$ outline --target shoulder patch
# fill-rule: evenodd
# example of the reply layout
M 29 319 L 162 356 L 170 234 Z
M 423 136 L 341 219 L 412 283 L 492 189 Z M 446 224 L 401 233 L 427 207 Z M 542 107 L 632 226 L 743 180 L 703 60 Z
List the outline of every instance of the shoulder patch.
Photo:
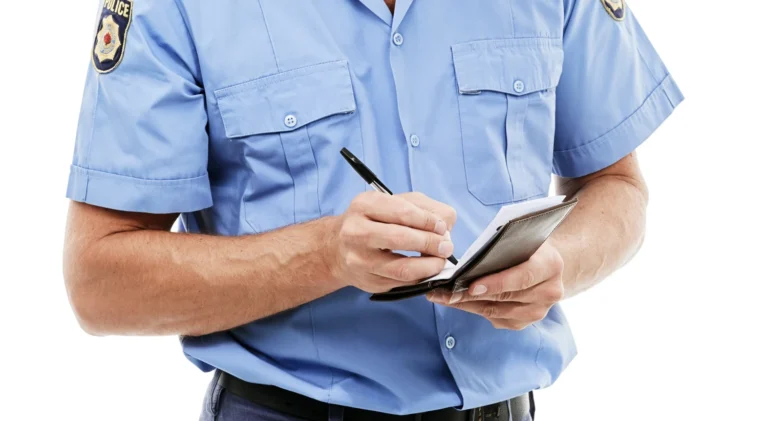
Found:
M 104 0 L 97 31 L 92 58 L 93 65 L 96 71 L 100 73 L 108 73 L 116 69 L 123 59 L 125 50 L 128 31 L 132 20 L 133 4 L 133 0 Z
M 626 6 L 624 0 L 601 0 L 602 3 L 605 9 L 612 18 L 617 21 L 623 21 L 625 17 L 626 13 Z

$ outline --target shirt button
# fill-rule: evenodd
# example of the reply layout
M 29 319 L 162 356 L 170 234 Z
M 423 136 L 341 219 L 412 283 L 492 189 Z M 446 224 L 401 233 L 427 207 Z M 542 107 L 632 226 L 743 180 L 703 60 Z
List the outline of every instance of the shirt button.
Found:
M 525 85 L 523 81 L 519 80 L 518 80 L 514 82 L 513 87 L 514 91 L 517 93 L 522 93 L 525 89 Z
M 285 126 L 292 128 L 296 126 L 297 124 L 297 119 L 294 115 L 290 114 L 285 117 L 284 122 Z
M 410 138 L 410 143 L 412 147 L 418 147 L 420 144 L 420 140 L 418 136 L 416 135 L 412 135 Z
M 445 344 L 448 349 L 452 349 L 455 347 L 456 343 L 455 337 L 449 336 L 446 338 Z
M 395 33 L 393 37 L 393 43 L 398 46 L 402 45 L 404 41 L 404 40 L 403 36 L 399 33 Z

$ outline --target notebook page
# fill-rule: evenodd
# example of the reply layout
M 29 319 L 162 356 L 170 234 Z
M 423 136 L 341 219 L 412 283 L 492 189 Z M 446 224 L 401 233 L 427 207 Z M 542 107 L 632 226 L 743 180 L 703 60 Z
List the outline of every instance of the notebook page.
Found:
M 509 205 L 502 207 L 496 215 L 483 231 L 470 246 L 455 266 L 448 262 L 440 273 L 424 281 L 426 282 L 438 279 L 444 279 L 449 278 L 459 269 L 464 265 L 491 239 L 498 229 L 509 221 L 531 213 L 539 211 L 554 206 L 563 202 L 566 196 L 552 196 Z

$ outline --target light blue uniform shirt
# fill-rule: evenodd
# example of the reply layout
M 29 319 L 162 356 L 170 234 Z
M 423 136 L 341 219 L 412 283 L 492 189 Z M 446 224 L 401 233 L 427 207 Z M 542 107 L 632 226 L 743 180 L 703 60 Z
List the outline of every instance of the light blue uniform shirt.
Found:
M 548 195 L 552 173 L 570 178 L 597 172 L 630 153 L 652 133 L 682 100 L 682 95 L 630 11 L 618 1 L 585 0 L 483 1 L 399 0 L 393 17 L 382 0 L 263 0 L 259 1 L 137 0 L 131 3 L 130 28 L 121 40 L 119 19 L 110 36 L 101 31 L 94 60 L 110 73 L 98 73 L 93 65 L 88 75 L 67 195 L 74 200 L 119 210 L 152 213 L 182 213 L 183 230 L 230 236 L 256 234 L 320 217 L 341 214 L 366 186 L 339 154 L 344 146 L 363 160 L 396 193 L 416 190 L 456 208 L 459 219 L 451 235 L 460 256 L 502 205 Z M 225 332 L 183 339 L 184 354 L 203 370 L 219 368 L 247 381 L 275 385 L 325 402 L 399 414 L 453 407 L 471 408 L 510 398 L 552 384 L 577 353 L 561 307 L 555 306 L 545 319 L 522 331 L 497 330 L 482 317 L 430 303 L 423 297 L 389 303 L 371 302 L 367 293 L 349 287 L 292 310 Z M 112 67 L 108 58 L 116 36 L 121 41 L 120 64 Z

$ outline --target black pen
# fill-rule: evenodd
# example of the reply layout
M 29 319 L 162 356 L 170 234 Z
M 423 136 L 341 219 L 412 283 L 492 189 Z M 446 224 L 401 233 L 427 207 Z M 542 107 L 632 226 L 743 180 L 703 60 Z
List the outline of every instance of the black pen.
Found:
M 387 188 L 367 166 L 346 148 L 342 148 L 341 154 L 353 168 L 364 180 L 368 184 L 374 189 L 382 193 L 393 195 L 392 191 Z M 458 260 L 452 255 L 446 259 L 455 265 L 458 265 Z

